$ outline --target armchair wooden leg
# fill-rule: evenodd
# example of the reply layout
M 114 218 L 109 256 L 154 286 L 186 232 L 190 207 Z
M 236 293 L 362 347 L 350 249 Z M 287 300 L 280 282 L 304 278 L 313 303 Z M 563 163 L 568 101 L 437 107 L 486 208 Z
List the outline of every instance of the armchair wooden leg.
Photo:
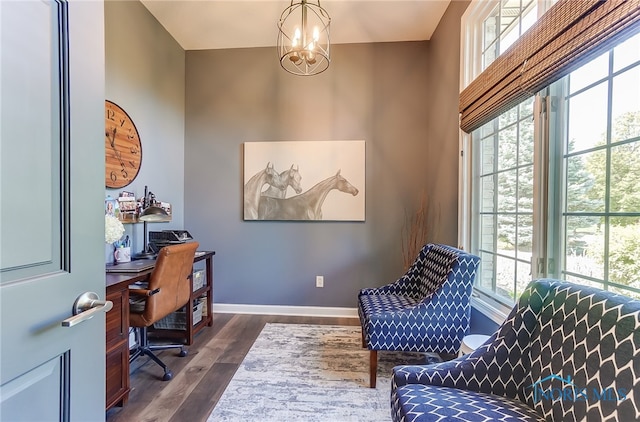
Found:
M 371 350 L 370 353 L 370 388 L 376 388 L 377 366 L 377 351 L 375 350 Z
M 366 347 L 365 337 L 364 328 L 362 328 L 361 331 L 362 346 L 363 348 Z

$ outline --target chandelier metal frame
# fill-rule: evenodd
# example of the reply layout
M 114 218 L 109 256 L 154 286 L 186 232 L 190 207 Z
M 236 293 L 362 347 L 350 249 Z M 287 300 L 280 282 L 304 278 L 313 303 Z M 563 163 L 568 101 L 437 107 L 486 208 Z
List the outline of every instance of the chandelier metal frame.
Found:
M 321 7 L 320 1 L 302 0 L 296 1 L 292 0 L 289 6 L 282 12 L 278 24 L 278 33 L 277 46 L 280 63 L 283 69 L 294 75 L 307 76 L 317 75 L 328 69 L 330 62 L 330 28 L 331 18 L 325 9 Z

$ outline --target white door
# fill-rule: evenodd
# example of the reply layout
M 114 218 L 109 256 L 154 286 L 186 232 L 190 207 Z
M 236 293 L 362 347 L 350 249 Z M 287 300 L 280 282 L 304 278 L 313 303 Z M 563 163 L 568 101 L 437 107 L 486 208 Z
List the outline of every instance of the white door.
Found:
M 104 149 L 103 145 L 104 81 L 104 14 L 102 1 L 60 0 L 0 0 L 0 388 L 0 421 L 92 421 L 105 419 L 105 317 L 103 312 L 73 327 L 62 327 L 61 322 L 70 316 L 74 300 L 83 292 L 94 291 L 104 300 Z

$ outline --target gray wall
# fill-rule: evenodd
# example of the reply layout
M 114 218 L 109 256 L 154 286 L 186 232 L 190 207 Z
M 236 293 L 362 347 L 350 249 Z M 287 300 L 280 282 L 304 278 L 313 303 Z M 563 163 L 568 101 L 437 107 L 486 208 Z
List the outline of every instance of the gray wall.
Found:
M 429 129 L 428 135 L 427 154 L 430 159 L 429 166 L 424 170 L 428 181 L 427 194 L 442 208 L 433 210 L 442 237 L 455 246 L 457 241 L 458 182 L 459 156 L 459 116 L 458 109 L 460 62 L 460 19 L 468 5 L 469 1 L 452 1 L 440 22 L 429 43 L 428 59 L 430 76 L 427 80 L 427 86 L 429 101 L 426 118 Z
M 117 197 L 121 190 L 133 191 L 137 197 L 143 196 L 145 184 L 161 200 L 172 203 L 172 222 L 148 224 L 150 231 L 184 227 L 184 119 L 185 109 L 184 100 L 185 52 L 139 1 L 106 0 L 105 5 L 105 35 L 106 75 L 105 86 L 106 98 L 121 106 L 130 115 L 138 130 L 142 144 L 143 160 L 138 177 L 128 186 L 122 189 L 105 189 L 107 195 Z M 142 250 L 142 224 L 126 225 L 126 233 L 133 236 L 133 252 Z
M 439 153 L 429 154 L 431 139 L 427 116 L 432 102 L 428 88 L 430 75 L 427 42 L 332 45 L 332 62 L 328 72 L 308 78 L 289 75 L 280 68 L 273 48 L 196 51 L 187 51 L 186 92 L 185 212 L 187 227 L 207 249 L 216 249 L 215 284 L 216 303 L 354 307 L 358 290 L 363 287 L 380 285 L 398 278 L 402 271 L 401 232 L 406 210 L 415 211 L 422 190 L 432 187 L 427 168 L 443 158 Z M 242 218 L 242 145 L 244 141 L 366 140 L 366 222 L 245 222 Z M 453 227 L 442 231 L 440 241 L 456 244 L 455 219 Z M 456 203 L 455 179 L 452 187 L 438 196 L 447 204 Z M 325 288 L 315 288 L 315 275 L 325 276 Z M 442 140 L 434 139 L 439 149 Z M 450 101 L 457 103 L 456 95 Z
M 436 230 L 431 240 L 456 245 L 457 236 L 457 207 L 459 19 L 468 3 L 453 1 L 430 42 L 338 45 L 332 46 L 332 64 L 326 73 L 308 78 L 290 76 L 279 67 L 273 48 L 197 51 L 184 52 L 139 2 L 108 0 L 105 5 L 106 33 L 106 97 L 129 111 L 142 137 L 144 160 L 139 177 L 127 188 L 140 196 L 146 183 L 162 199 L 173 203 L 174 222 L 154 225 L 149 229 L 184 228 L 190 231 L 205 249 L 215 250 L 215 303 L 355 307 L 356 292 L 363 287 L 380 285 L 396 279 L 402 272 L 401 231 L 406 212 L 416 211 L 423 189 L 432 207 L 430 217 Z M 242 218 L 242 143 L 247 141 L 366 140 L 366 222 L 244 222 Z M 325 288 L 315 288 L 315 275 L 325 275 Z M 141 248 L 141 226 L 137 224 L 135 238 Z

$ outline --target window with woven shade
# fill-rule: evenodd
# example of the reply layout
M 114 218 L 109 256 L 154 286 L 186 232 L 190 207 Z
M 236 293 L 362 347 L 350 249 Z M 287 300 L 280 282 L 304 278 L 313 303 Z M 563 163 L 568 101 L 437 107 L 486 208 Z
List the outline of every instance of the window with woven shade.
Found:
M 486 299 L 487 309 L 507 309 L 531 279 L 547 276 L 568 279 L 634 296 L 640 293 L 640 259 L 636 262 L 625 250 L 640 242 L 640 194 L 636 195 L 626 177 L 640 176 L 640 160 L 632 159 L 632 151 L 640 150 L 640 1 L 591 1 L 560 0 L 556 2 L 529 0 L 504 0 L 499 2 L 472 1 L 463 19 L 460 112 L 462 159 L 461 173 L 460 244 L 482 258 L 476 288 L 480 305 Z

